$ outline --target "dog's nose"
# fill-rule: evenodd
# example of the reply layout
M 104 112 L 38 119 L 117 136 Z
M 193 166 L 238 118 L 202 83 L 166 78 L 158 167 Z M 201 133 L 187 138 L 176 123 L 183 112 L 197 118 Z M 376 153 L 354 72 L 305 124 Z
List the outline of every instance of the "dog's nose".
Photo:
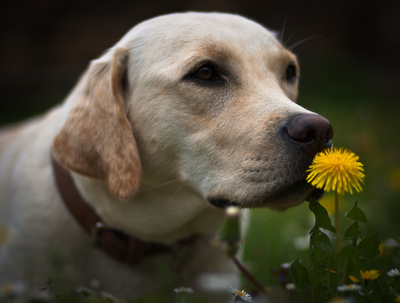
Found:
M 287 132 L 290 138 L 300 145 L 306 153 L 312 156 L 326 148 L 332 147 L 333 129 L 329 121 L 325 118 L 319 115 L 315 114 L 299 114 L 294 116 L 287 122 L 286 127 Z

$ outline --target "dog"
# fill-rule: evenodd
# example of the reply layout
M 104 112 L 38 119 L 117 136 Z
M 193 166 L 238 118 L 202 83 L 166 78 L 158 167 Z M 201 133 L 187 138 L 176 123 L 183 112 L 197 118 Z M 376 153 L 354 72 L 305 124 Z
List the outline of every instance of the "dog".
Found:
M 32 120 L 2 129 L 0 136 L 0 226 L 5 235 L 0 245 L 0 283 L 24 282 L 31 289 L 39 289 L 54 275 L 51 255 L 60 251 L 67 260 L 66 271 L 76 285 L 87 285 L 96 278 L 105 290 L 117 295 L 135 298 L 155 289 L 160 266 L 167 267 L 174 285 L 197 288 L 202 277 L 232 272 L 232 265 L 224 251 L 209 241 L 219 231 L 227 205 L 236 205 L 243 209 L 266 207 L 283 210 L 323 193 L 306 183 L 306 171 L 316 153 L 332 145 L 333 128 L 327 119 L 297 104 L 299 69 L 296 56 L 282 46 L 273 33 L 257 23 L 240 16 L 220 13 L 179 13 L 154 18 L 139 24 L 129 31 L 118 43 L 92 62 L 63 104 Z

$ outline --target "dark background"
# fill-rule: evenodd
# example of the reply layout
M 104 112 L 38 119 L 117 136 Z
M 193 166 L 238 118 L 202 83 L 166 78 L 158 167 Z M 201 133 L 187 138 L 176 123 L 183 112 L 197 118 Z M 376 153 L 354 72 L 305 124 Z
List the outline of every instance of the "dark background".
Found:
M 397 224 L 400 211 L 400 140 L 399 136 L 400 84 L 399 70 L 400 66 L 400 26 L 399 21 L 400 1 L 270 1 L 248 0 L 244 1 L 224 0 L 119 1 L 115 0 L 77 1 L 52 0 L 24 1 L 1 1 L 0 9 L 0 124 L 10 123 L 41 112 L 58 103 L 62 102 L 90 61 L 117 42 L 129 29 L 139 22 L 161 14 L 185 11 L 219 11 L 237 13 L 255 20 L 271 29 L 283 32 L 282 42 L 289 47 L 306 40 L 294 48 L 301 65 L 300 104 L 329 118 L 335 129 L 335 145 L 348 147 L 359 154 L 366 170 L 365 190 L 358 198 L 373 217 L 371 221 L 378 228 L 381 234 L 395 233 L 400 234 L 400 224 Z
M 346 86 L 357 85 L 366 80 L 364 89 L 376 97 L 378 104 L 382 102 L 398 106 L 398 96 L 400 91 L 399 72 L 400 62 L 399 55 L 400 27 L 399 23 L 400 1 L 306 1 L 263 1 L 256 0 L 236 1 L 230 0 L 212 1 L 208 0 L 134 1 L 110 1 L 106 0 L 86 1 L 57 1 L 49 0 L 23 1 L 2 1 L 0 8 L 0 97 L 1 106 L 0 124 L 7 123 L 19 118 L 42 111 L 53 104 L 61 102 L 89 62 L 115 43 L 136 23 L 161 14 L 191 10 L 231 12 L 241 14 L 257 21 L 271 29 L 284 32 L 282 42 L 289 46 L 303 39 L 310 39 L 299 45 L 294 50 L 299 56 L 302 68 L 301 91 L 312 90 L 315 84 L 327 86 L 328 93 L 334 93 L 340 100 L 343 96 L 335 90 L 335 81 L 343 82 L 344 77 L 348 82 Z M 317 80 L 330 80 L 330 83 L 321 83 Z M 325 61 L 331 57 L 331 63 Z M 363 79 L 358 79 L 361 73 Z

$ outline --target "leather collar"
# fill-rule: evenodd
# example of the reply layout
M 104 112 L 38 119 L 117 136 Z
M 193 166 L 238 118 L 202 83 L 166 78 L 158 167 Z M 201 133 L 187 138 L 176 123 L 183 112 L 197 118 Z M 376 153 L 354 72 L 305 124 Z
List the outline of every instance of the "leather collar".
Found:
M 52 163 L 56 184 L 63 201 L 66 206 L 75 219 L 86 232 L 91 236 L 93 245 L 102 250 L 107 254 L 118 261 L 134 265 L 139 264 L 144 257 L 155 255 L 163 253 L 172 252 L 173 247 L 155 243 L 148 243 L 107 226 L 95 212 L 83 199 L 77 189 L 68 171 L 52 157 Z M 195 235 L 187 239 L 180 241 L 179 244 L 190 244 L 199 236 Z

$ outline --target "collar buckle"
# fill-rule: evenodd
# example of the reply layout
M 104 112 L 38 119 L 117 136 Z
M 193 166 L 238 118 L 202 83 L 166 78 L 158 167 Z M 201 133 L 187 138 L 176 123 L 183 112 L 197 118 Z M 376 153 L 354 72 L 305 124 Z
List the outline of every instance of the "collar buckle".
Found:
M 99 244 L 102 232 L 103 232 L 106 227 L 105 226 L 102 222 L 98 221 L 92 225 L 91 232 L 91 242 L 94 247 L 99 247 Z

